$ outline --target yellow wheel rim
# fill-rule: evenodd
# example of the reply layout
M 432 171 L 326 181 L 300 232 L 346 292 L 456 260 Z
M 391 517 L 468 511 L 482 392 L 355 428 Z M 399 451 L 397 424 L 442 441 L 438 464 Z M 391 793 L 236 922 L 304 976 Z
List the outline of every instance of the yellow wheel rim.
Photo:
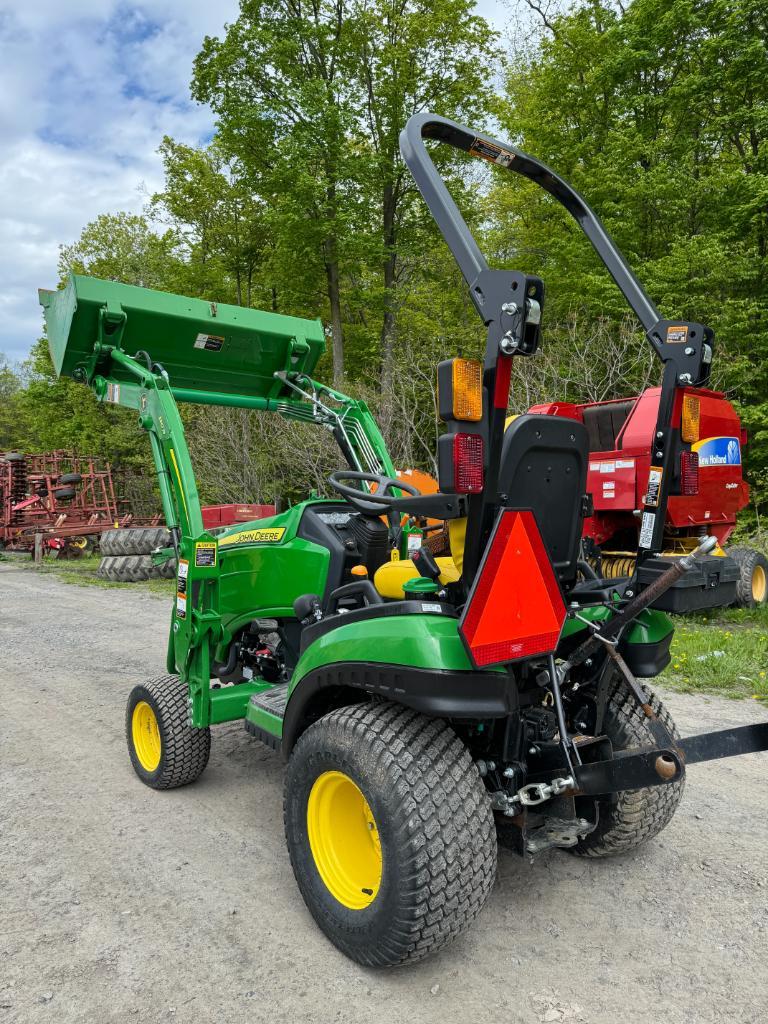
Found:
M 752 594 L 753 600 L 757 603 L 761 603 L 765 600 L 768 583 L 765 570 L 762 566 L 758 565 L 754 568 L 752 579 Z
M 155 772 L 160 762 L 162 750 L 162 744 L 157 719 L 154 711 L 150 704 L 144 701 L 140 701 L 135 705 L 132 716 L 132 736 L 133 746 L 140 764 L 148 772 Z
M 369 805 L 359 787 L 346 775 L 337 771 L 328 771 L 318 777 L 310 792 L 307 807 L 308 836 L 312 855 L 319 874 L 330 893 L 344 906 L 352 910 L 363 910 L 374 901 L 380 888 L 382 871 L 382 852 L 377 826 Z
M 70 542 L 72 547 L 82 550 L 87 547 L 88 541 L 86 537 L 76 537 Z

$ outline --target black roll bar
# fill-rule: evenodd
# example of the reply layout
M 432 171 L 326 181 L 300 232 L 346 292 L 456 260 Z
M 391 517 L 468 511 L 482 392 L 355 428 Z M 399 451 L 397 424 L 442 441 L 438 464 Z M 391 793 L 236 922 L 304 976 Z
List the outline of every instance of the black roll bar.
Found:
M 489 267 L 424 145 L 424 138 L 434 139 L 519 174 L 533 181 L 559 201 L 578 223 L 647 332 L 658 324 L 661 316 L 595 213 L 584 199 L 566 182 L 539 160 L 510 145 L 429 112 L 412 115 L 400 136 L 401 154 L 471 290 L 476 278 Z
M 490 269 L 423 143 L 428 137 L 530 179 L 555 198 L 576 220 L 642 325 L 655 352 L 664 365 L 660 403 L 651 456 L 660 484 L 658 491 L 644 498 L 638 550 L 638 564 L 662 547 L 668 495 L 678 474 L 679 433 L 671 424 L 676 395 L 680 387 L 706 387 L 709 380 L 714 340 L 712 329 L 698 322 L 663 319 L 590 206 L 571 186 L 540 161 L 512 146 L 427 111 L 411 116 L 400 137 L 401 154 L 456 261 L 468 285 L 471 299 L 488 330 L 483 381 L 494 407 L 487 415 L 488 445 L 484 494 L 470 499 L 465 565 L 471 578 L 489 531 L 497 481 L 496 462 L 500 454 L 510 369 L 503 354 L 531 355 L 538 345 L 540 310 L 532 318 L 528 302 L 521 313 L 518 297 L 528 295 L 540 306 L 544 293 L 542 281 L 516 272 Z M 535 322 L 526 336 L 520 332 L 521 315 L 529 326 Z

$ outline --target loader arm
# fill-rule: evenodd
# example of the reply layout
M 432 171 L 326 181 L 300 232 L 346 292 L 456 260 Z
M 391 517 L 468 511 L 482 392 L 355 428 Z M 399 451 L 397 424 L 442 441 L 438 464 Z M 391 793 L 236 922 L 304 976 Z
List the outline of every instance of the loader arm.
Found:
M 168 643 L 167 671 L 178 674 L 189 687 L 191 722 L 197 728 L 244 715 L 244 704 L 259 684 L 244 684 L 234 689 L 210 689 L 216 647 L 223 635 L 220 611 L 218 543 L 204 527 L 199 496 L 178 403 L 183 402 L 272 412 L 288 419 L 314 424 L 332 433 L 352 470 L 394 477 L 394 468 L 382 436 L 367 406 L 313 379 L 311 373 L 326 347 L 322 323 L 178 296 L 72 274 L 63 289 L 40 291 L 55 372 L 89 385 L 98 400 L 135 410 L 150 442 L 163 511 L 178 561 L 177 589 Z

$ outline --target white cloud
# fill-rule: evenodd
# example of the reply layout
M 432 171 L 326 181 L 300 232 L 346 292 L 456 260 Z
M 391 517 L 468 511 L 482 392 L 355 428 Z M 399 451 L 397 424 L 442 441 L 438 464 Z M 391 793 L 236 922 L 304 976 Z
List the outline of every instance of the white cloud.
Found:
M 139 186 L 155 191 L 162 183 L 162 166 L 156 151 L 164 134 L 192 144 L 206 138 L 214 126 L 211 112 L 192 103 L 188 92 L 193 60 L 205 35 L 217 35 L 237 16 L 238 0 L 0 0 L 0 297 L 0 350 L 13 360 L 22 360 L 42 330 L 35 289 L 56 284 L 58 245 L 75 241 L 83 227 L 101 213 L 140 210 L 144 202 Z M 498 0 L 480 0 L 478 10 L 498 27 L 504 17 Z
M 22 360 L 40 333 L 41 320 L 35 288 L 55 285 L 58 245 L 76 240 L 83 226 L 102 212 L 138 211 L 145 201 L 138 188 L 157 189 L 163 180 L 157 149 L 164 134 L 193 144 L 208 136 L 214 123 L 210 111 L 191 102 L 188 90 L 193 60 L 206 34 L 218 35 L 237 15 L 237 0 L 147 0 L 123 3 L 115 0 L 33 0 L 26 4 L 0 0 L 0 219 L 0 350 L 13 360 Z

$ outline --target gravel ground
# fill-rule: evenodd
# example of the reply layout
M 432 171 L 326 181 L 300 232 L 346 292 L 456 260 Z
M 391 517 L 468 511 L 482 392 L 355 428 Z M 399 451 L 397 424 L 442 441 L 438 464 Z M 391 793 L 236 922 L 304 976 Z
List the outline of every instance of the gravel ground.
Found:
M 365 971 L 339 954 L 316 928 L 297 893 L 281 832 L 281 761 L 235 724 L 216 729 L 210 766 L 197 785 L 161 794 L 141 786 L 130 768 L 123 735 L 123 706 L 131 684 L 163 671 L 168 601 L 145 593 L 70 586 L 10 564 L 0 566 L 0 647 L 4 674 L 0 720 L 0 1024 L 147 1022 L 356 1022 L 506 1024 L 574 1021 L 592 1024 L 697 1024 L 765 1021 L 768 989 L 768 822 L 765 779 L 768 753 L 691 768 L 683 804 L 667 832 L 633 856 L 589 864 L 556 850 L 529 864 L 501 850 L 497 885 L 481 918 L 456 944 L 421 965 L 392 972 Z M 766 710 L 752 703 L 666 694 L 683 734 L 762 719 Z

